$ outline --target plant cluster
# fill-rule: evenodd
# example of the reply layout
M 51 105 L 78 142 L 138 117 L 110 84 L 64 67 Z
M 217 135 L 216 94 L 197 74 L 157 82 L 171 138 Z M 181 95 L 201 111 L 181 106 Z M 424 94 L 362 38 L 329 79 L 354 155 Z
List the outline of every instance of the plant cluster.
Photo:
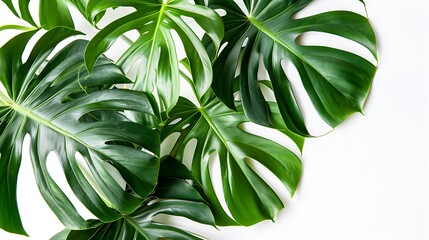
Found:
M 2 0 L 9 10 L 33 27 L 11 25 L 1 26 L 0 30 L 24 30 L 0 48 L 0 215 L 0 228 L 12 233 L 26 235 L 19 213 L 16 198 L 17 178 L 22 158 L 24 137 L 29 136 L 31 160 L 39 190 L 46 202 L 66 228 L 51 239 L 203 239 L 194 234 L 157 221 L 155 217 L 160 214 L 185 217 L 200 223 L 216 226 L 251 225 L 267 219 L 273 219 L 284 206 L 283 202 L 252 166 L 252 161 L 256 161 L 274 174 L 291 194 L 295 192 L 300 179 L 302 167 L 299 156 L 273 140 L 247 132 L 243 124 L 251 122 L 283 132 L 302 150 L 304 139 L 311 136 L 305 123 L 302 108 L 294 93 L 294 89 L 282 65 L 284 58 L 293 64 L 308 95 L 321 118 L 334 128 L 355 112 L 361 112 L 369 93 L 376 66 L 362 56 L 332 47 L 300 44 L 299 39 L 303 34 L 316 31 L 338 36 L 359 43 L 377 58 L 375 36 L 367 17 L 348 11 L 332 11 L 296 19 L 296 14 L 307 7 L 313 0 L 244 0 L 241 6 L 233 0 L 39 0 L 39 19 L 34 19 L 34 9 L 30 9 L 31 0 L 19 0 L 16 5 L 10 0 Z M 76 8 L 97 30 L 99 21 L 111 13 L 110 9 L 133 8 L 129 13 L 107 24 L 89 41 L 75 38 L 81 34 L 75 27 L 69 8 Z M 84 219 L 51 176 L 47 167 L 47 157 L 52 152 L 56 154 L 72 192 L 97 219 Z M 124 39 L 129 43 L 116 62 L 103 55 L 116 41 Z M 213 182 L 211 162 L 218 158 L 222 178 L 221 183 Z M 195 96 L 195 102 L 180 95 L 181 84 L 189 84 Z M 46 32 L 32 47 L 28 58 L 23 59 L 23 52 L 39 31 Z M 170 154 L 161 156 L 161 144 L 172 137 L 175 141 Z M 195 143 L 189 169 L 182 164 L 188 145 Z M 58 51 L 58 44 L 69 38 L 76 39 Z M 186 57 L 179 60 L 178 45 L 183 45 Z M 269 79 L 260 79 L 260 66 L 267 72 Z M 138 38 L 128 39 L 126 33 L 137 30 Z M 215 189 L 219 183 L 224 193 L 220 197 Z M 138 69 L 135 78 L 129 74 L 132 69 Z M 202 37 L 197 28 L 205 33 Z

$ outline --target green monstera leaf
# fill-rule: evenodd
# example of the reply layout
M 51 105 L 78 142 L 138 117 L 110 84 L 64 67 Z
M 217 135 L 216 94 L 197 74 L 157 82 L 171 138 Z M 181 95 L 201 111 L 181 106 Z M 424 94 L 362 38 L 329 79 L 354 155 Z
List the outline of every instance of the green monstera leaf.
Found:
M 27 235 L 21 220 L 17 202 L 17 183 L 24 150 L 24 138 L 29 140 L 30 160 L 41 195 L 66 228 L 51 240 L 123 239 L 162 240 L 168 239 L 197 240 L 204 238 L 162 222 L 160 215 L 184 217 L 200 223 L 216 226 L 240 225 L 249 226 L 274 217 L 284 206 L 284 202 L 265 180 L 263 173 L 269 170 L 293 196 L 301 178 L 302 164 L 298 154 L 265 135 L 254 134 L 263 126 L 278 130 L 293 141 L 301 152 L 306 137 L 312 137 L 296 88 L 286 65 L 294 67 L 309 98 L 322 119 L 334 129 L 354 112 L 362 112 L 376 71 L 377 56 L 375 35 L 367 17 L 350 11 L 333 11 L 300 17 L 313 0 L 42 0 L 38 2 L 39 19 L 35 19 L 31 0 L 1 0 L 16 16 L 28 22 L 30 27 L 11 24 L 0 26 L 0 32 L 11 30 L 27 31 L 16 36 L 0 48 L 0 228 L 9 232 Z M 49 161 L 58 161 L 70 187 L 77 199 L 94 215 L 93 219 L 84 219 L 51 174 Z M 74 6 L 99 32 L 90 40 L 75 40 L 65 46 L 63 41 L 78 34 L 70 12 Z M 302 41 L 314 31 L 332 40 L 341 39 L 359 46 L 359 50 L 348 50 Z M 122 50 L 118 60 L 112 61 L 104 55 L 120 38 L 130 45 Z M 128 11 L 99 29 L 98 23 L 108 11 L 117 9 Z M 181 96 L 183 78 L 187 81 L 195 96 L 188 98 Z M 161 144 L 173 140 L 172 149 L 166 157 L 161 156 Z M 49 30 L 38 40 L 33 42 L 42 28 Z M 355 0 L 357 4 L 365 6 L 364 0 Z
M 97 62 L 91 75 L 88 75 L 84 65 L 84 51 L 88 42 L 81 40 L 75 41 L 65 47 L 51 59 L 47 59 L 58 43 L 64 39 L 79 33 L 67 28 L 54 28 L 45 34 L 34 46 L 27 60 L 23 63 L 22 54 L 30 39 L 37 31 L 25 32 L 15 37 L 0 48 L 0 82 L 4 89 L 0 91 L 0 228 L 13 233 L 26 234 L 20 219 L 16 197 L 17 178 L 22 157 L 24 137 L 30 134 L 30 143 L 31 159 L 37 183 L 42 195 L 50 207 L 65 226 L 72 229 L 84 229 L 95 225 L 83 219 L 70 201 L 52 178 L 47 167 L 47 156 L 52 152 L 58 156 L 69 184 L 77 198 L 98 218 L 107 222 L 119 219 L 122 215 L 134 212 L 154 189 L 158 178 L 160 140 L 158 132 L 139 124 L 128 121 L 124 111 L 135 111 L 142 114 L 155 115 L 145 94 L 129 90 L 111 89 L 112 84 L 125 84 L 130 83 L 119 68 L 103 57 Z M 126 190 L 118 181 L 118 176 L 123 178 L 130 190 Z M 83 157 L 87 168 L 77 160 L 77 152 Z M 112 174 L 112 169 L 119 173 Z
M 158 184 L 155 190 L 136 211 L 114 222 L 108 223 L 104 223 L 95 220 L 93 223 L 96 227 L 85 230 L 75 231 L 66 229 L 55 236 L 50 240 L 101 239 L 118 239 L 131 240 L 135 239 L 148 240 L 168 239 L 181 240 L 201 240 L 202 238 L 186 231 L 158 222 L 153 218 L 160 214 L 165 214 L 174 216 L 185 217 L 204 224 L 214 225 L 214 218 L 208 205 L 198 191 L 199 187 L 192 174 L 188 169 L 174 158 L 168 156 L 161 159 L 161 164 Z M 186 181 L 193 180 L 194 186 Z
M 177 101 L 180 93 L 180 86 L 179 69 L 176 43 L 173 38 L 172 31 L 176 32 L 185 49 L 185 53 L 189 59 L 199 98 L 210 88 L 213 73 L 210 59 L 195 31 L 185 17 L 193 19 L 211 39 L 215 49 L 218 49 L 223 33 L 222 21 L 215 11 L 209 8 L 193 4 L 186 0 L 138 0 L 134 1 L 110 0 L 90 0 L 88 4 L 88 12 L 92 17 L 109 8 L 128 7 L 136 8 L 134 12 L 110 23 L 97 34 L 89 43 L 85 56 L 87 68 L 91 71 L 98 56 L 104 52 L 120 37 L 132 30 L 137 30 L 140 35 L 131 45 L 116 63 L 127 72 L 137 60 L 141 60 L 137 77 L 135 83 L 134 89 L 152 93 L 156 90 L 159 99 L 159 103 L 163 110 L 170 111 Z
M 39 0 L 39 18 L 40 26 L 46 29 L 50 29 L 61 26 L 66 27 L 74 28 L 74 22 L 70 12 L 69 5 L 70 4 L 77 8 L 85 18 L 87 16 L 86 12 L 86 7 L 88 3 L 88 0 Z M 22 19 L 36 27 L 38 26 L 33 17 L 29 5 L 31 1 L 29 0 L 18 0 L 18 8 L 16 8 L 11 0 L 2 0 L 8 7 L 17 17 Z M 98 22 L 104 14 L 103 11 L 96 16 L 94 20 L 94 24 Z
M 41 0 L 39 3 L 39 17 L 40 25 L 48 29 L 58 26 L 64 26 L 74 28 L 74 23 L 67 5 L 67 0 Z M 19 0 L 18 3 L 19 3 L 18 8 L 14 7 L 12 0 L 2 0 L 8 7 L 17 17 L 21 18 L 29 23 L 34 26 L 38 26 L 37 25 L 32 16 L 31 12 L 29 8 L 30 0 Z M 80 4 L 80 0 L 72 1 Z
M 186 147 L 193 139 L 197 141 L 195 151 L 192 158 L 192 171 L 201 183 L 215 214 L 217 225 L 251 225 L 266 219 L 273 219 L 279 210 L 283 209 L 283 203 L 269 185 L 253 170 L 251 160 L 257 161 L 277 176 L 291 193 L 295 193 L 301 174 L 301 163 L 298 157 L 285 147 L 268 139 L 249 133 L 242 129 L 242 125 L 250 120 L 240 111 L 236 112 L 229 109 L 211 93 L 207 93 L 199 108 L 185 98 L 181 98 L 175 108 L 170 113 L 171 118 L 166 124 L 162 131 L 161 138 L 165 139 L 175 133 L 181 133 L 171 153 L 177 159 L 183 160 Z M 214 153 L 219 157 L 224 197 L 232 217 L 229 216 L 221 204 L 220 197 L 216 194 L 210 170 L 211 158 Z
M 261 58 L 269 75 L 276 101 L 287 127 L 294 132 L 305 136 L 309 136 L 300 105 L 295 96 L 293 87 L 282 67 L 282 61 L 287 58 L 296 68 L 304 87 L 314 106 L 323 120 L 331 126 L 336 127 L 353 113 L 362 111 L 363 106 L 368 96 L 376 68 L 372 63 L 360 56 L 350 52 L 330 47 L 313 45 L 309 46 L 300 44 L 299 37 L 308 32 L 323 32 L 350 40 L 359 43 L 376 57 L 376 39 L 368 19 L 361 15 L 347 11 L 333 11 L 296 19 L 295 15 L 308 6 L 313 0 L 278 0 L 244 1 L 247 12 L 243 12 L 234 0 L 208 0 L 208 6 L 214 9 L 222 9 L 227 12 L 223 18 L 225 29 L 225 36 L 222 42 L 225 46 L 214 64 L 214 81 L 212 87 L 218 97 L 231 109 L 235 109 L 234 96 L 234 80 L 238 68 L 240 75 L 239 80 L 242 102 L 245 113 L 252 121 L 267 126 L 272 125 L 269 118 L 270 112 L 269 107 L 261 89 L 261 85 L 258 78 L 258 69 Z M 206 48 L 216 55 L 215 45 L 206 37 Z M 197 2 L 204 4 L 202 0 Z

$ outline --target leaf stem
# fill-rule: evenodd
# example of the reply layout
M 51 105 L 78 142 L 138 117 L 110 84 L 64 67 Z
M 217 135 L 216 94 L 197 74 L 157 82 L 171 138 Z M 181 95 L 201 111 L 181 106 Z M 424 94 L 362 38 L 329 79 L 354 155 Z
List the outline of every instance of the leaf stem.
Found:
M 137 230 L 135 231 L 137 231 L 144 236 L 147 240 L 149 239 L 141 228 L 131 217 L 127 216 L 123 216 L 124 220 L 125 220 Z
M 98 150 L 93 148 L 93 147 L 88 144 L 72 133 L 54 124 L 50 121 L 42 117 L 37 115 L 30 110 L 23 107 L 16 103 L 11 100 L 10 99 L 10 104 L 9 106 L 16 112 L 37 122 L 63 135 L 64 136 L 74 140 L 89 149 L 92 149 L 98 152 Z
M 59 133 L 72 139 L 77 141 L 87 147 L 89 146 L 76 137 L 76 136 L 57 126 L 50 121 L 47 120 L 33 113 L 32 111 L 25 108 L 16 103 L 12 103 L 11 106 L 16 112 L 35 121 L 44 125 Z

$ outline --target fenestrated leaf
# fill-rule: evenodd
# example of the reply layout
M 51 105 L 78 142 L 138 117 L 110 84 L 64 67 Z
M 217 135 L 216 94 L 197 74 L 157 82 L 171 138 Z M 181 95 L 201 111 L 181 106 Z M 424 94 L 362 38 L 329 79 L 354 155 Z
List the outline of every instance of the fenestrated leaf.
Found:
M 93 221 L 97 226 L 91 229 L 76 231 L 65 230 L 54 236 L 51 240 L 100 239 L 128 239 L 132 240 L 136 239 L 153 240 L 163 239 L 186 240 L 201 240 L 202 238 L 193 234 L 177 228 L 162 223 L 156 222 L 153 218 L 160 214 L 165 214 L 175 216 L 185 217 L 200 223 L 214 225 L 214 218 L 209 207 L 195 187 L 185 180 L 194 180 L 191 172 L 183 165 L 175 159 L 168 156 L 162 159 L 160 173 L 158 183 L 154 193 L 147 199 L 141 207 L 134 212 L 112 223 L 103 223 L 99 221 Z M 198 183 L 194 181 L 194 184 L 198 185 Z
M 283 203 L 271 188 L 253 169 L 249 160 L 253 159 L 263 165 L 278 177 L 292 194 L 295 192 L 301 173 L 301 163 L 298 157 L 286 148 L 268 139 L 248 133 L 242 129 L 242 125 L 248 121 L 246 117 L 241 111 L 237 112 L 229 109 L 212 94 L 208 93 L 201 103 L 201 107 L 196 106 L 185 98 L 181 98 L 170 114 L 171 119 L 167 122 L 161 133 L 161 138 L 164 139 L 176 132 L 181 133 L 171 153 L 176 158 L 183 160 L 186 146 L 193 139 L 197 140 L 195 151 L 192 158 L 192 171 L 201 183 L 215 214 L 217 225 L 251 225 L 266 219 L 273 219 L 277 212 L 283 208 Z M 221 171 L 223 191 L 228 208 L 232 215 L 231 219 L 219 202 L 219 196 L 215 193 L 212 178 L 213 174 L 209 171 L 212 154 L 216 154 L 219 158 Z
M 332 11 L 298 19 L 293 17 L 313 1 L 311 0 L 275 0 L 245 1 L 248 13 L 243 12 L 233 0 L 208 0 L 209 6 L 214 9 L 223 9 L 227 12 L 223 18 L 225 29 L 225 37 L 223 41 L 226 45 L 214 64 L 214 81 L 212 87 L 216 94 L 228 107 L 235 109 L 234 101 L 233 88 L 236 71 L 239 70 L 240 91 L 243 105 L 246 114 L 252 121 L 267 126 L 271 126 L 269 108 L 258 84 L 258 68 L 261 57 L 270 77 L 277 103 L 287 128 L 294 132 L 304 136 L 309 135 L 300 106 L 293 91 L 293 87 L 283 69 L 281 63 L 283 59 L 288 59 L 298 70 L 301 80 L 313 104 L 320 115 L 330 126 L 335 127 L 345 120 L 352 113 L 361 112 L 369 92 L 376 68 L 372 63 L 360 56 L 346 51 L 330 47 L 320 46 L 308 46 L 300 45 L 298 38 L 303 34 L 314 31 L 327 33 L 357 42 L 367 49 L 376 57 L 376 41 L 374 33 L 367 18 L 356 13 L 345 11 Z M 207 50 L 213 49 L 210 39 L 206 38 Z
M 53 152 L 58 156 L 71 189 L 83 204 L 96 216 L 106 222 L 119 219 L 121 215 L 133 212 L 154 189 L 158 177 L 160 140 L 157 132 L 142 125 L 128 121 L 124 114 L 125 110 L 138 112 L 142 114 L 154 115 L 147 97 L 142 93 L 129 90 L 109 89 L 114 84 L 126 84 L 131 82 L 123 74 L 121 70 L 105 58 L 100 58 L 90 76 L 86 71 L 83 57 L 87 42 L 82 40 L 75 41 L 64 48 L 50 60 L 46 59 L 61 40 L 79 33 L 67 28 L 54 28 L 46 33 L 36 44 L 24 64 L 21 55 L 29 40 L 37 31 L 21 33 L 0 48 L 0 81 L 6 91 L 0 93 L 0 228 L 16 233 L 25 234 L 19 215 L 16 199 L 16 184 L 23 148 L 23 141 L 26 134 L 30 135 L 30 143 L 31 159 L 35 175 L 41 194 L 53 211 L 66 226 L 72 229 L 84 229 L 94 225 L 84 220 L 49 174 L 47 167 L 47 158 L 49 153 Z M 110 167 L 115 167 L 132 191 L 124 190 L 111 173 Z M 76 159 L 77 152 L 82 155 L 93 177 L 90 177 Z M 44 66 L 45 60 L 49 62 Z
M 157 90 L 160 104 L 163 110 L 170 111 L 179 98 L 180 88 L 179 69 L 175 43 L 171 31 L 176 32 L 183 44 L 192 69 L 195 88 L 199 98 L 209 89 L 212 79 L 211 60 L 207 54 L 202 43 L 191 26 L 183 18 L 187 17 L 193 19 L 205 32 L 212 40 L 215 49 L 218 49 L 223 35 L 223 27 L 221 18 L 214 11 L 209 8 L 193 4 L 186 0 L 142 0 L 130 1 L 114 0 L 110 1 L 90 0 L 88 4 L 88 11 L 91 16 L 95 16 L 100 12 L 109 8 L 124 7 L 134 7 L 135 11 L 109 24 L 98 33 L 89 43 L 85 56 L 87 68 L 91 71 L 98 56 L 107 50 L 121 36 L 130 30 L 137 30 L 140 34 L 138 38 L 123 54 L 117 63 L 127 72 L 137 60 L 141 60 L 137 77 L 134 88 L 140 90 L 151 93 Z

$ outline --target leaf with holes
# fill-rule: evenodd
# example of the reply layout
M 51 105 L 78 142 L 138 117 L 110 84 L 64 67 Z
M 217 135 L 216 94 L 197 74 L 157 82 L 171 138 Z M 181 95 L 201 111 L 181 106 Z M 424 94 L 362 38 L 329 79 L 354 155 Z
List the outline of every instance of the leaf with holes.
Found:
M 202 238 L 186 231 L 155 221 L 153 218 L 161 214 L 183 217 L 205 224 L 214 225 L 214 218 L 208 205 L 198 191 L 198 185 L 194 186 L 186 181 L 194 180 L 193 174 L 183 165 L 174 158 L 167 156 L 162 159 L 158 184 L 154 193 L 149 196 L 141 207 L 134 212 L 114 222 L 108 223 L 103 223 L 99 221 L 92 221 L 96 227 L 86 230 L 75 231 L 66 229 L 55 236 L 50 240 L 100 239 L 137 239 L 152 240 L 163 239 L 186 240 L 201 240 Z
M 17 36 L 0 48 L 0 81 L 3 88 L 0 93 L 0 228 L 13 233 L 26 234 L 20 219 L 16 197 L 17 178 L 22 156 L 24 136 L 29 133 L 32 165 L 40 192 L 50 207 L 66 227 L 73 229 L 84 229 L 93 226 L 93 223 L 85 221 L 49 174 L 47 167 L 47 156 L 53 151 L 61 162 L 67 180 L 75 195 L 93 214 L 103 221 L 110 222 L 119 219 L 122 214 L 128 214 L 134 211 L 154 189 L 158 177 L 160 140 L 157 132 L 142 125 L 128 121 L 124 114 L 125 110 L 139 112 L 143 114 L 154 115 L 153 111 L 147 98 L 143 93 L 126 90 L 110 89 L 111 84 L 126 84 L 131 82 L 123 74 L 119 68 L 103 57 L 97 62 L 91 75 L 87 73 L 84 64 L 84 52 L 87 42 L 82 40 L 74 41 L 49 60 L 49 56 L 60 41 L 79 33 L 67 28 L 54 28 L 45 34 L 35 45 L 26 61 L 22 62 L 22 54 L 30 39 L 37 31 L 26 32 Z M 76 159 L 77 152 L 82 156 L 90 172 Z M 125 190 L 116 175 L 122 176 L 130 190 Z M 113 169 L 121 174 L 113 175 Z
M 130 45 L 130 46 L 116 63 L 127 72 L 137 60 L 141 60 L 137 77 L 134 88 L 140 90 L 151 93 L 156 91 L 159 96 L 159 102 L 163 110 L 170 111 L 179 98 L 180 88 L 178 58 L 176 50 L 176 44 L 173 38 L 172 31 L 176 32 L 183 44 L 193 72 L 194 85 L 199 98 L 209 89 L 212 79 L 212 73 L 211 62 L 199 38 L 184 17 L 193 19 L 212 40 L 215 49 L 218 49 L 223 33 L 222 19 L 211 9 L 190 3 L 186 0 L 146 0 L 130 1 L 114 0 L 110 1 L 90 0 L 88 6 L 89 13 L 93 16 L 109 8 L 126 7 L 133 7 L 136 11 L 109 24 L 98 33 L 89 43 L 85 56 L 87 68 L 91 71 L 98 56 L 107 50 L 120 36 L 132 30 L 136 30 L 140 33 L 138 39 Z
M 229 109 L 211 93 L 207 93 L 199 108 L 185 98 L 181 98 L 175 108 L 170 113 L 171 118 L 162 131 L 161 136 L 163 140 L 175 133 L 181 133 L 171 153 L 177 159 L 183 160 L 186 147 L 194 138 L 197 142 L 192 159 L 192 170 L 202 185 L 214 212 L 217 225 L 251 225 L 266 219 L 273 219 L 277 212 L 283 208 L 283 203 L 272 189 L 253 169 L 250 160 L 254 160 L 260 163 L 277 176 L 293 195 L 295 191 L 301 175 L 301 163 L 298 157 L 286 148 L 268 139 L 251 134 L 242 129 L 242 125 L 249 121 L 241 111 L 237 112 Z M 214 173 L 210 172 L 211 158 L 213 154 L 219 157 L 223 190 L 228 209 L 233 217 L 229 217 L 214 189 L 214 183 L 212 177 Z
M 275 97 L 286 126 L 294 132 L 306 136 L 310 136 L 299 103 L 294 94 L 293 87 L 282 67 L 282 60 L 287 59 L 295 66 L 306 91 L 312 102 L 322 119 L 332 127 L 336 127 L 353 113 L 361 111 L 368 96 L 376 68 L 372 63 L 359 55 L 335 48 L 323 46 L 305 46 L 299 43 L 299 37 L 308 32 L 321 32 L 338 36 L 359 43 L 376 57 L 376 41 L 374 33 L 367 18 L 359 14 L 347 11 L 332 11 L 297 19 L 295 15 L 306 8 L 313 0 L 278 0 L 244 1 L 248 13 L 243 12 L 234 0 L 209 0 L 208 4 L 212 9 L 224 9 L 227 13 L 223 18 L 225 29 L 225 36 L 222 43 L 226 45 L 214 64 L 214 81 L 212 87 L 218 97 L 230 108 L 235 109 L 233 90 L 235 74 L 238 68 L 240 75 L 240 92 L 245 113 L 252 121 L 267 126 L 271 125 L 269 118 L 269 108 L 263 95 L 258 77 L 258 68 L 261 58 L 270 77 Z M 208 50 L 215 54 L 213 43 L 206 37 L 205 42 Z M 205 1 L 196 1 L 201 4 Z

